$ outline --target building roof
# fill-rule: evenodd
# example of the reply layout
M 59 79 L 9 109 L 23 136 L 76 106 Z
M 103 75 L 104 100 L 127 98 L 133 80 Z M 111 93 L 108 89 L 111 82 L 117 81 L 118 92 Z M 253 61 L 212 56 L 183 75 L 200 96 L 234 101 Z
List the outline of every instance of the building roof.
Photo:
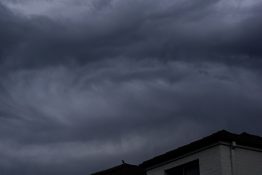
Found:
M 144 173 L 143 169 L 138 166 L 125 163 L 124 162 L 123 164 L 116 166 L 112 168 L 108 169 L 98 172 L 91 174 L 92 175 L 144 175 Z
M 229 131 L 222 130 L 211 135 L 203 138 L 199 140 L 193 142 L 187 145 L 178 148 L 174 150 L 170 151 L 146 161 L 143 162 L 140 166 L 145 169 L 148 169 L 155 166 L 175 159 L 185 155 L 196 151 L 201 149 L 221 142 L 230 144 L 235 141 L 236 145 L 238 145 L 251 147 L 259 149 L 262 149 L 262 137 L 257 136 L 246 133 L 236 134 L 228 132 Z

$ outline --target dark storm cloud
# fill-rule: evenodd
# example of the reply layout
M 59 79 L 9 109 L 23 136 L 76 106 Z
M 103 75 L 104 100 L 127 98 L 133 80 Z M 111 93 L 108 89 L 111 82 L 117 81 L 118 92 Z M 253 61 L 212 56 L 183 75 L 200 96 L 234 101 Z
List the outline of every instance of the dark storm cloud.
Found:
M 1 128 L 2 152 L 12 163 L 12 169 L 17 169 L 22 172 L 39 173 L 45 172 L 74 174 L 81 170 L 81 173 L 88 172 L 96 168 L 117 163 L 122 157 L 135 162 L 158 151 L 172 148 L 172 145 L 179 145 L 187 141 L 184 134 L 194 138 L 207 131 L 223 128 L 227 128 L 238 131 L 245 130 L 261 132 L 259 124 L 260 120 L 262 99 L 260 77 L 253 72 L 244 68 L 232 67 L 221 64 L 204 64 L 198 65 L 182 62 L 138 62 L 118 60 L 119 61 L 88 65 L 77 69 L 63 66 L 43 69 L 17 71 L 10 73 L 2 84 L 8 96 L 1 96 L 1 111 L 9 111 L 11 116 L 17 116 L 12 118 L 6 117 L 1 119 Z M 7 167 L 7 171 L 11 174 L 15 172 Z M 191 133 L 192 129 L 199 132 Z
M 262 134 L 260 126 L 262 112 L 261 55 L 261 30 L 261 2 L 255 1 L 198 0 L 193 2 L 185 0 L 141 1 L 137 0 L 87 1 L 77 0 L 73 2 L 68 0 L 54 1 L 6 1 L 0 2 L 0 157 L 1 174 L 11 175 L 16 174 L 85 174 L 112 165 L 118 164 L 120 159 L 126 159 L 131 162 L 138 163 L 156 154 L 183 144 L 217 129 L 225 128 L 235 131 L 247 131 Z
M 152 57 L 164 59 L 185 59 L 185 54 L 188 59 L 196 60 L 196 54 L 200 58 L 210 60 L 210 56 L 214 60 L 240 63 L 255 62 L 251 59 L 256 59 L 255 65 L 259 62 L 261 55 L 261 19 L 261 3 L 257 1 L 256 6 L 246 7 L 239 0 L 239 5 L 229 5 L 231 1 L 227 2 L 219 0 L 210 1 L 200 0 L 192 2 L 186 1 L 181 1 L 171 2 L 166 0 L 161 3 L 153 0 L 148 2 L 134 1 L 108 1 L 92 2 L 86 13 L 81 14 L 79 22 L 75 23 L 73 19 L 66 20 L 49 17 L 37 16 L 29 18 L 12 16 L 8 10 L 3 10 L 2 20 L 7 18 L 14 21 L 7 25 L 3 25 L 3 34 L 8 37 L 8 41 L 3 43 L 11 43 L 12 48 L 12 52 L 8 52 L 4 59 L 12 65 L 14 61 L 17 65 L 24 64 L 27 66 L 42 65 L 59 64 L 67 62 L 87 62 L 97 60 L 103 58 L 124 56 L 141 58 L 146 57 Z M 4 33 L 5 31 L 9 31 L 10 38 Z M 8 45 L 1 48 L 3 53 Z M 21 43 L 16 41 L 16 40 L 22 37 Z

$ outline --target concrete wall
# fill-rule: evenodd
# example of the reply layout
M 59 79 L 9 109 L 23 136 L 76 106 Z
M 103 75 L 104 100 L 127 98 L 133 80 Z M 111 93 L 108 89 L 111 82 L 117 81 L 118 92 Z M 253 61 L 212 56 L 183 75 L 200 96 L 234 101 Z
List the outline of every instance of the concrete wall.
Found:
M 187 163 L 194 160 L 199 159 L 200 173 L 200 175 L 222 175 L 221 155 L 221 148 L 218 144 L 218 146 L 215 146 L 203 151 L 190 155 L 185 157 L 155 168 L 147 171 L 147 175 L 165 175 L 165 170 L 175 167 L 182 164 Z

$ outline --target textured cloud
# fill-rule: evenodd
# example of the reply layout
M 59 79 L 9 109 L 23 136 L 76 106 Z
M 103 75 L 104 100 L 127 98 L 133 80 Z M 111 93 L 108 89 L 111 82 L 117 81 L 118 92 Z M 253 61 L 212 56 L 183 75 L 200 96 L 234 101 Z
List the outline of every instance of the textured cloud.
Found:
M 122 0 L 76 1 L 62 0 L 58 1 L 22 0 L 7 1 L 3 0 L 0 4 L 0 146 L 0 169 L 5 175 L 22 174 L 87 174 L 93 171 L 119 163 L 121 159 L 126 159 L 132 163 L 138 163 L 156 154 L 205 135 L 215 130 L 223 128 L 238 132 L 245 131 L 261 134 L 262 97 L 261 70 L 262 42 L 261 1 L 221 0 L 197 0 L 193 2 L 188 0 L 168 0 L 158 1 Z
M 18 14 L 14 15 L 11 11 L 3 8 L 1 24 L 7 19 L 12 22 L 3 25 L 2 33 L 5 37 L 11 35 L 8 39 L 12 52 L 5 51 L 9 45 L 4 47 L 2 52 L 6 53 L 5 57 L 8 64 L 21 66 L 20 64 L 28 66 L 71 63 L 73 62 L 80 63 L 92 61 L 100 59 L 125 56 L 125 57 L 146 58 L 151 57 L 163 59 L 187 59 L 194 60 L 205 59 L 230 63 L 261 65 L 260 56 L 261 58 L 261 24 L 260 20 L 261 14 L 261 2 L 251 1 L 249 3 L 229 1 L 210 1 L 200 0 L 193 2 L 183 0 L 179 1 L 170 1 L 166 0 L 162 2 L 154 1 L 127 1 L 87 1 L 89 10 L 85 10 L 82 15 L 77 15 L 70 20 L 64 15 L 60 18 L 47 17 L 51 13 L 28 17 Z M 40 1 L 52 5 L 59 2 L 63 4 L 63 10 L 54 10 L 60 12 L 67 12 L 67 8 L 72 6 L 66 5 L 69 1 Z M 81 6 L 86 6 L 74 1 L 76 7 Z M 32 1 L 37 4 L 39 1 Z
M 170 62 L 166 63 L 146 61 L 139 62 L 115 60 L 115 62 L 92 64 L 82 67 L 54 67 L 42 69 L 16 71 L 9 73 L 2 85 L 3 92 L 1 96 L 1 137 L 4 144 L 1 152 L 12 162 L 14 158 L 20 167 L 14 167 L 24 172 L 28 171 L 36 173 L 47 172 L 76 173 L 80 170 L 74 167 L 64 165 L 70 164 L 78 166 L 82 172 L 88 172 L 98 166 L 100 162 L 110 165 L 117 162 L 123 158 L 127 158 L 132 161 L 136 161 L 154 153 L 156 148 L 163 150 L 185 142 L 184 134 L 194 138 L 205 132 L 221 128 L 226 128 L 237 131 L 246 130 L 261 132 L 259 123 L 261 112 L 262 99 L 260 77 L 251 71 L 241 68 L 209 63 L 196 64 L 181 62 Z M 46 167 L 56 166 L 56 168 L 46 172 Z M 16 170 L 7 169 L 11 174 Z M 109 163 L 105 163 L 111 159 L 116 160 Z M 199 132 L 190 133 L 193 130 L 199 130 Z M 23 170 L 24 165 L 28 170 Z

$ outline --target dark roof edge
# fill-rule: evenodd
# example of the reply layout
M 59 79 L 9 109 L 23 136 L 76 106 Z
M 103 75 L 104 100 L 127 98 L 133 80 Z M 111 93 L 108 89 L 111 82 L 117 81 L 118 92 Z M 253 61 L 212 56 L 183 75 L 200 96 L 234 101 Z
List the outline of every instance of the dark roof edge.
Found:
M 113 172 L 118 169 L 121 168 L 127 168 L 125 167 L 132 168 L 141 168 L 137 165 L 135 165 L 124 163 L 122 164 L 117 166 L 107 169 L 93 173 L 90 174 L 93 175 L 97 175 L 109 173 Z
M 162 164 L 178 158 L 178 157 L 182 157 L 191 153 L 199 150 L 203 150 L 203 148 L 211 146 L 217 144 L 221 142 L 228 143 L 232 143 L 233 141 L 240 145 L 253 147 L 255 148 L 262 149 L 262 137 L 257 136 L 246 133 L 236 134 L 229 132 L 225 130 L 222 130 L 215 133 L 196 141 L 192 142 L 191 143 L 160 155 L 148 160 L 143 162 L 140 166 L 145 169 L 150 169 L 150 167 L 153 167 L 159 164 Z

